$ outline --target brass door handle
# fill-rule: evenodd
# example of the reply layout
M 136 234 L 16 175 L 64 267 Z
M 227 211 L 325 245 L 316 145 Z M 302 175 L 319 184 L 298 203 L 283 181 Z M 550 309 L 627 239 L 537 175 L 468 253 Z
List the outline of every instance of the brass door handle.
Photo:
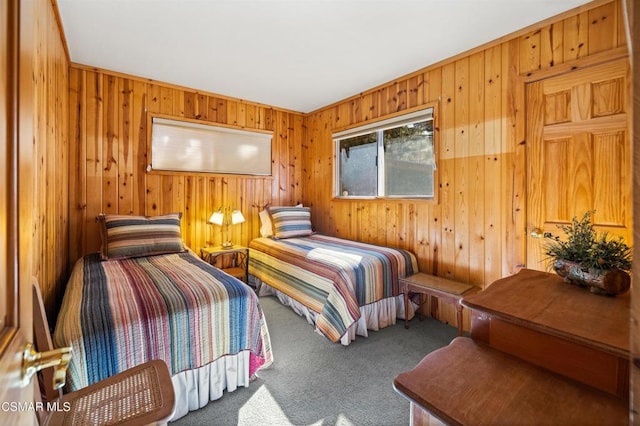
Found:
M 66 371 L 69 363 L 72 357 L 72 347 L 65 347 L 44 352 L 36 352 L 32 343 L 27 343 L 23 351 L 22 370 L 22 379 L 24 383 L 29 383 L 34 374 L 43 369 L 50 367 L 54 367 L 53 386 L 56 390 L 62 388 L 65 384 Z
M 530 235 L 533 238 L 543 238 L 544 236 L 543 230 L 539 228 L 535 228 L 531 230 Z

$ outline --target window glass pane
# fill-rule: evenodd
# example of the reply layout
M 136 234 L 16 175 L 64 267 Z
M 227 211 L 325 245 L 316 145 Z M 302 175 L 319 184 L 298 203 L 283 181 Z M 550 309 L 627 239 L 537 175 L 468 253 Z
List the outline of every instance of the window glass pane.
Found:
M 436 170 L 434 123 L 434 107 L 430 107 L 333 133 L 336 152 L 336 181 L 334 185 L 335 195 L 341 197 L 386 197 L 435 198 Z
M 434 173 L 433 122 L 429 120 L 383 130 L 384 166 L 385 196 L 434 196 Z
M 343 196 L 373 196 L 377 195 L 377 173 L 376 166 L 377 142 L 375 133 L 366 134 L 345 139 L 339 141 L 340 165 L 340 171 L 339 194 Z

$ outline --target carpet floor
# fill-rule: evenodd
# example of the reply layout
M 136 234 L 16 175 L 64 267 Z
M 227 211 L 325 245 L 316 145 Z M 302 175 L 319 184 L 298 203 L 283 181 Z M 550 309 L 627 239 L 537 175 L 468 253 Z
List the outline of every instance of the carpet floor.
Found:
M 270 332 L 274 362 L 269 368 L 259 372 L 259 377 L 246 388 L 239 388 L 233 392 L 225 392 L 224 396 L 172 423 L 171 426 L 225 425 L 259 426 L 313 425 L 368 426 L 409 425 L 409 402 L 393 390 L 392 383 L 395 376 L 414 367 L 426 354 L 449 343 L 457 334 L 457 328 L 429 318 L 423 320 L 413 319 L 408 330 L 404 329 L 404 321 L 398 320 L 397 324 L 375 332 L 370 330 L 368 338 L 359 337 L 348 346 L 333 343 L 314 331 L 313 327 L 289 308 L 284 306 L 274 297 L 267 296 L 260 299 Z

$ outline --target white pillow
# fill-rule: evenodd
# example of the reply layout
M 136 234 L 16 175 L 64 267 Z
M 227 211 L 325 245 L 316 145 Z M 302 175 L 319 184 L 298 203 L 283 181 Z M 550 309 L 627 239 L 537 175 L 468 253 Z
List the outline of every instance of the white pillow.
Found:
M 272 224 L 270 216 L 268 211 L 269 210 L 265 209 L 259 212 L 260 226 L 260 233 L 262 237 L 271 237 L 273 234 Z

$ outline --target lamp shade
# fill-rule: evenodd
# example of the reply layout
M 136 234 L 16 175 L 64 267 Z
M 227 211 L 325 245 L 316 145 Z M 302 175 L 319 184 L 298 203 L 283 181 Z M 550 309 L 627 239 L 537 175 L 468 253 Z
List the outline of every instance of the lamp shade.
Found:
M 233 210 L 231 216 L 231 224 L 239 224 L 245 222 L 245 219 L 240 210 Z
M 224 213 L 221 211 L 215 211 L 211 216 L 209 220 L 210 223 L 217 225 L 222 226 L 224 222 Z

